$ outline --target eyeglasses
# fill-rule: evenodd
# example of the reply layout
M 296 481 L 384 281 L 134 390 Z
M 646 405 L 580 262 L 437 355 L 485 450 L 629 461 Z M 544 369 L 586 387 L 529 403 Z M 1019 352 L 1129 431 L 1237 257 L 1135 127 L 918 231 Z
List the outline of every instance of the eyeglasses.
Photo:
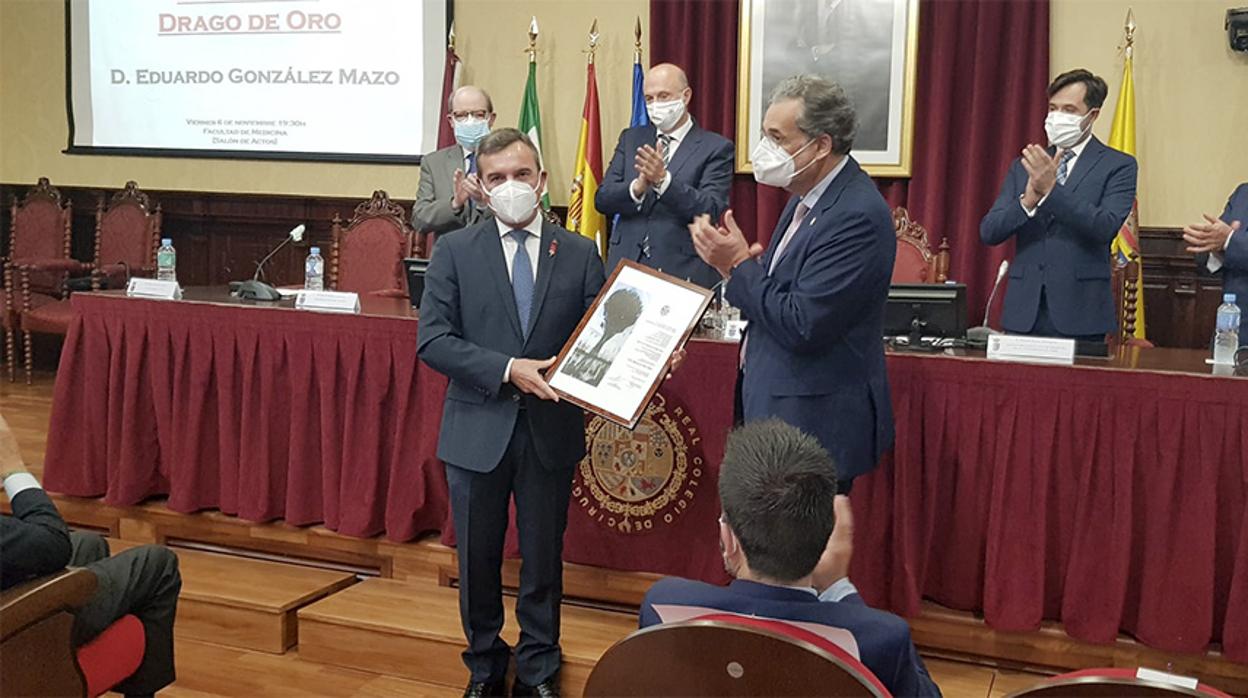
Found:
M 456 111 L 451 114 L 453 120 L 460 122 L 464 121 L 471 117 L 481 120 L 487 119 L 490 114 L 490 112 L 486 110 L 478 110 L 474 111 Z

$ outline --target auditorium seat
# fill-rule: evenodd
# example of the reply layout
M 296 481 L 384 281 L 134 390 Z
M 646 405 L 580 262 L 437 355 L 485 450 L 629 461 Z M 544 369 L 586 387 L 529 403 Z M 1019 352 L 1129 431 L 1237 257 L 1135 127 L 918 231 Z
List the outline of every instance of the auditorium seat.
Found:
M 935 253 L 931 252 L 928 232 L 923 226 L 912 220 L 907 209 L 903 207 L 898 207 L 893 210 L 893 219 L 897 241 L 897 251 L 891 283 L 931 283 L 942 284 L 947 280 L 950 261 L 950 252 L 946 238 L 942 240 L 939 251 Z
M 724 613 L 706 615 L 686 621 L 657 625 L 635 632 L 609 649 L 594 668 L 586 685 L 585 696 L 649 696 L 670 695 L 693 696 L 797 696 L 830 695 L 851 697 L 890 696 L 886 687 L 854 656 L 824 637 L 790 622 Z
M 332 222 L 332 241 L 328 259 L 328 287 L 333 290 L 393 297 L 407 297 L 406 278 L 402 260 L 412 255 L 414 235 L 406 220 L 406 214 L 402 207 L 392 201 L 384 190 L 376 190 L 371 199 L 358 205 L 351 220 L 344 226 L 336 213 Z
M 1034 686 L 1010 694 L 1008 698 L 1105 698 L 1121 696 L 1150 697 L 1194 696 L 1209 698 L 1231 698 L 1227 693 L 1203 683 L 1184 677 L 1161 674 L 1147 675 L 1144 669 L 1116 668 L 1098 668 L 1077 671 L 1048 678 Z
M 1142 270 L 1141 262 L 1138 258 L 1124 262 L 1118 260 L 1117 255 L 1111 253 L 1111 282 L 1115 305 L 1118 311 L 1118 334 L 1116 338 L 1120 346 L 1131 346 L 1150 347 L 1154 346 L 1151 342 L 1135 337 L 1138 319 L 1138 304 L 1143 292 L 1141 280 Z

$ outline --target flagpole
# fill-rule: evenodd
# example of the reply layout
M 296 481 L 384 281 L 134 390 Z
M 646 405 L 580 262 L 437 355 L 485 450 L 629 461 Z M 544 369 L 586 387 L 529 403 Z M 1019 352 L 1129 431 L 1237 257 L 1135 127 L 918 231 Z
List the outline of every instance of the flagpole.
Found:
M 535 15 L 532 16 L 528 34 L 529 40 L 527 51 L 530 63 L 536 63 L 536 54 L 537 52 L 536 43 L 539 31 L 538 24 Z
M 642 51 L 641 42 L 642 34 L 642 30 L 639 16 L 637 16 L 635 23 L 635 32 L 634 30 L 635 41 L 634 64 L 641 64 Z

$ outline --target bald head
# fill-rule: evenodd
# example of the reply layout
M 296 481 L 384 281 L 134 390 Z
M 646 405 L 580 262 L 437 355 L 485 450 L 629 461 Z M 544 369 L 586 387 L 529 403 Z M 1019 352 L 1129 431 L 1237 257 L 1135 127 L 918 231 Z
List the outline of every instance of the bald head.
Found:
M 455 90 L 448 100 L 448 112 L 453 115 L 458 112 L 463 112 L 467 113 L 484 111 L 488 114 L 493 114 L 492 100 L 484 90 L 474 85 L 464 85 Z
M 686 108 L 691 99 L 692 93 L 686 74 L 680 67 L 669 63 L 661 63 L 650 68 L 644 80 L 643 91 L 651 120 L 662 131 L 669 132 L 683 125 L 688 118 Z M 661 123 L 661 119 L 655 111 L 655 105 L 661 105 L 673 102 L 683 102 L 683 107 L 677 104 L 675 110 L 667 110 L 672 119 L 666 123 Z

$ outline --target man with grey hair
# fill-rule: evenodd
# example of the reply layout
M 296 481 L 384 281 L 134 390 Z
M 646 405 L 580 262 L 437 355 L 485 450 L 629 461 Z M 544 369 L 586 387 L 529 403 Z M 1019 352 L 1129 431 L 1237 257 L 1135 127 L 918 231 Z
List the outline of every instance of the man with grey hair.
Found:
M 456 144 L 423 156 L 416 200 L 412 209 L 412 225 L 415 230 L 423 232 L 443 233 L 472 225 L 491 216 L 484 191 L 478 178 L 475 152 L 477 144 L 492 128 L 495 118 L 491 97 L 478 86 L 465 85 L 454 91 L 448 100 L 448 118 L 454 130 Z
M 761 184 L 783 188 L 793 194 L 766 248 L 750 244 L 729 210 L 721 227 L 704 215 L 689 226 L 697 253 L 726 280 L 726 298 L 749 322 L 742 345 L 738 416 L 746 422 L 776 417 L 816 437 L 838 465 L 840 490 L 847 494 L 854 478 L 874 468 L 883 452 L 892 446 L 894 429 L 883 351 L 883 316 L 897 247 L 891 212 L 874 183 L 850 154 L 856 130 L 856 114 L 843 89 L 818 76 L 802 75 L 786 78 L 776 87 L 763 120 L 764 135 L 751 157 L 755 179 Z

